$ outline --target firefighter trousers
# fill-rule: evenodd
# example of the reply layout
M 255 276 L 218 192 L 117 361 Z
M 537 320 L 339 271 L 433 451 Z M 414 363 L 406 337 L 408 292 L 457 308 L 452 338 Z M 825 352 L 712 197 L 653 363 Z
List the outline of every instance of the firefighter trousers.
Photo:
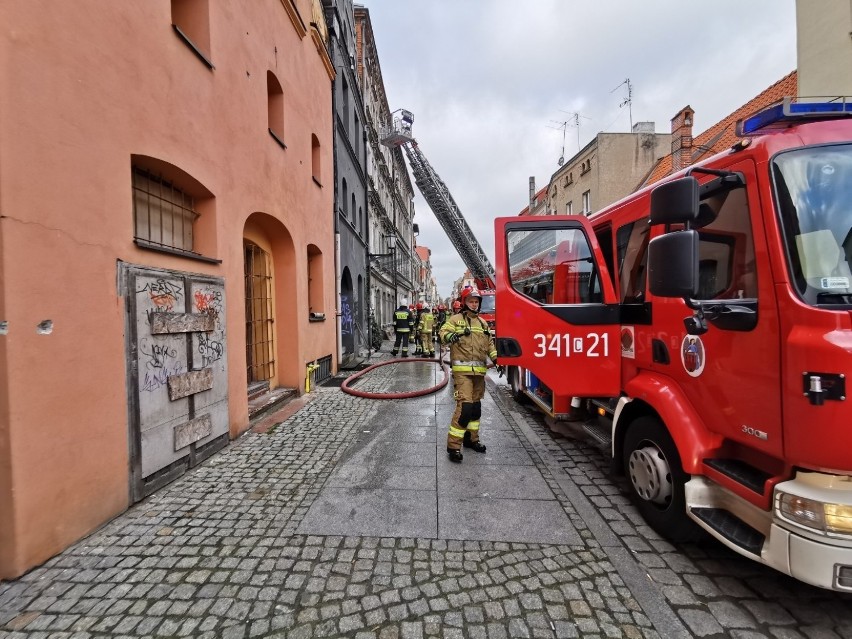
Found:
M 422 354 L 425 356 L 434 356 L 435 351 L 434 348 L 434 344 L 432 338 L 432 333 L 423 331 L 420 336 L 422 348 Z
M 402 356 L 407 358 L 408 354 L 409 337 L 410 333 L 407 331 L 403 332 L 401 331 L 397 331 L 394 346 L 392 352 L 393 355 L 397 355 L 399 351 L 401 344 L 402 348 Z
M 471 443 L 479 442 L 479 431 L 481 412 L 481 400 L 484 396 L 485 386 L 485 379 L 484 375 L 453 373 L 454 395 L 456 406 L 449 428 L 447 443 L 447 450 L 460 450 L 467 432 Z

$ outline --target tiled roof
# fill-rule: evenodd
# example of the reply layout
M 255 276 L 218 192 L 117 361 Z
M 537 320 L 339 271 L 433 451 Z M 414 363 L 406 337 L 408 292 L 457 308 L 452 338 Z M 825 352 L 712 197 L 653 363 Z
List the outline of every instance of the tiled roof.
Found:
M 736 142 L 735 128 L 737 121 L 753 113 L 773 104 L 781 101 L 784 96 L 797 96 L 797 72 L 793 71 L 725 118 L 694 138 L 692 150 L 691 165 L 703 158 L 710 156 L 729 148 Z M 673 172 L 672 155 L 670 154 L 660 159 L 651 170 L 646 178 L 638 185 L 637 189 L 659 181 Z
M 546 194 L 549 187 L 545 186 L 538 191 L 535 195 L 534 200 L 535 205 L 541 204 L 546 198 Z M 529 206 L 528 205 L 517 215 L 521 216 L 530 215 Z

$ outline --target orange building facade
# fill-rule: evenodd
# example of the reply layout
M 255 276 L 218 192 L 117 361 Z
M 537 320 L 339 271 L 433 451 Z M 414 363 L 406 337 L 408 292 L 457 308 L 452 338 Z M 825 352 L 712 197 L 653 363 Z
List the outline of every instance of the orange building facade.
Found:
M 333 194 L 332 67 L 326 51 L 326 29 L 319 0 L 148 0 L 141 2 L 14 0 L 0 3 L 0 372 L 0 579 L 14 578 L 73 543 L 224 446 L 249 428 L 247 390 L 254 386 L 304 388 L 307 368 L 321 366 L 336 370 Z

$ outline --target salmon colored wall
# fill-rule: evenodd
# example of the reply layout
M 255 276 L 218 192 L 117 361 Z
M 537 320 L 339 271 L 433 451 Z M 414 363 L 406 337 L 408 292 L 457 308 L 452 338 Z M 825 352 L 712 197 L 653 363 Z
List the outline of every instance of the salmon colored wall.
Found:
M 0 259 L 3 268 L 0 307 L 10 329 L 0 342 L 0 578 L 13 577 L 43 561 L 127 508 L 129 499 L 127 377 L 125 371 L 125 305 L 117 286 L 117 261 L 224 277 L 228 346 L 230 431 L 233 437 L 247 428 L 242 235 L 247 218 L 261 210 L 288 230 L 295 245 L 293 271 L 306 282 L 306 244 L 321 248 L 328 264 L 333 263 L 332 189 L 319 187 L 311 178 L 311 135 L 316 134 L 322 144 L 323 184 L 332 185 L 331 79 L 310 35 L 300 38 L 279 0 L 210 2 L 210 58 L 216 69 L 210 71 L 172 30 L 169 0 L 134 2 L 16 0 L 0 3 L 0 56 L 5 62 L 0 84 Z M 208 256 L 223 260 L 218 265 L 140 249 L 132 243 L 131 157 L 133 153 L 158 158 L 190 174 L 215 196 L 215 232 L 204 234 L 215 246 Z M 304 361 L 336 352 L 334 322 L 308 323 L 306 284 L 297 286 L 291 333 L 299 337 L 278 372 L 285 384 L 302 377 Z M 285 151 L 268 134 L 266 72 L 274 72 L 284 92 Z M 334 274 L 326 269 L 324 286 L 333 301 Z M 310 23 L 310 3 L 296 2 L 306 25 Z M 36 325 L 52 319 L 52 333 L 37 334 Z

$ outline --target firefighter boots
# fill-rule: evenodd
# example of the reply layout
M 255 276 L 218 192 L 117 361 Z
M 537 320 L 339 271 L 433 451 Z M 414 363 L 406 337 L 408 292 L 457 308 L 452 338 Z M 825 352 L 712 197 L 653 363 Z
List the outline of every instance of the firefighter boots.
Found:
M 451 462 L 460 463 L 463 459 L 463 455 L 460 450 L 457 450 L 448 448 L 447 451 L 449 458 Z
M 463 442 L 463 446 L 466 448 L 470 448 L 476 452 L 481 453 L 485 453 L 487 447 L 479 441 L 473 442 L 471 441 L 470 432 L 466 431 L 464 435 Z

